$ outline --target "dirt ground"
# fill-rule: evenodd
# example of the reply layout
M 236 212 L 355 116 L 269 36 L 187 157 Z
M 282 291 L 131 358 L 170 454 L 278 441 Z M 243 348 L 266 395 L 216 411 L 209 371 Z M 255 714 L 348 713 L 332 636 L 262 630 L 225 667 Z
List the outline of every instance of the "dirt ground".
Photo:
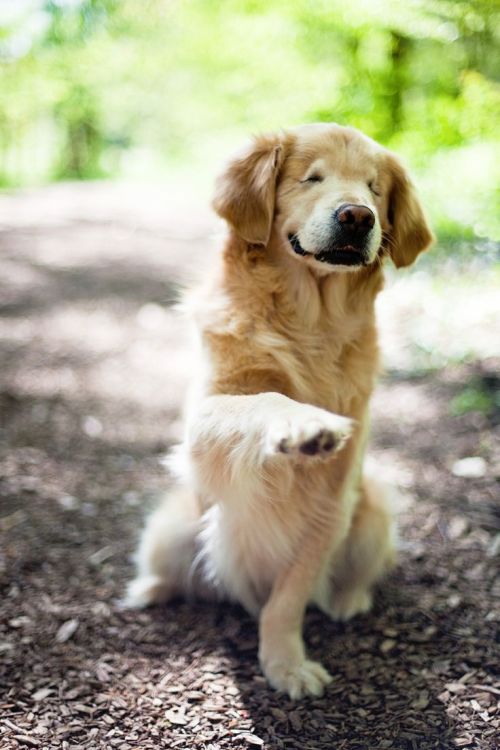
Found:
M 210 259 L 214 221 L 200 203 L 194 212 L 182 191 L 99 185 L 63 185 L 2 198 L 0 205 L 0 357 L 1 446 L 0 451 L 0 747 L 142 750 L 153 748 L 334 750 L 498 748 L 500 702 L 498 624 L 500 619 L 498 478 L 500 474 L 499 410 L 479 408 L 453 414 L 450 405 L 474 381 L 486 394 L 498 387 L 497 361 L 489 357 L 423 371 L 393 368 L 383 377 L 374 401 L 371 455 L 401 489 L 399 565 L 380 589 L 373 612 L 346 624 L 335 624 L 314 610 L 307 615 L 306 636 L 311 655 L 322 660 L 335 678 L 324 697 L 295 703 L 267 688 L 256 661 L 256 625 L 239 607 L 178 603 L 137 614 L 116 606 L 132 569 L 130 559 L 145 512 L 169 482 L 162 460 L 179 433 L 179 407 L 190 362 L 187 333 L 172 308 L 181 284 Z M 402 318 L 395 307 L 380 323 L 389 327 Z

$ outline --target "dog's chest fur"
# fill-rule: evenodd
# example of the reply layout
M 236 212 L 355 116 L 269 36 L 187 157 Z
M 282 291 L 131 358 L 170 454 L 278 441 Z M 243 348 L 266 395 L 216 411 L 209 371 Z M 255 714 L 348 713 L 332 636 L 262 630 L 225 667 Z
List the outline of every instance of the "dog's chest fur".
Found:
M 211 294 L 209 313 L 204 309 L 200 322 L 210 364 L 211 382 L 207 384 L 209 390 L 216 393 L 254 393 L 266 391 L 277 391 L 298 401 L 315 405 L 336 413 L 359 418 L 372 392 L 378 368 L 378 349 L 374 308 L 375 296 L 382 286 L 382 274 L 373 271 L 355 284 L 347 274 L 331 275 L 320 282 L 302 273 L 297 277 L 265 268 L 244 274 L 238 266 L 239 274 L 233 273 L 226 284 Z

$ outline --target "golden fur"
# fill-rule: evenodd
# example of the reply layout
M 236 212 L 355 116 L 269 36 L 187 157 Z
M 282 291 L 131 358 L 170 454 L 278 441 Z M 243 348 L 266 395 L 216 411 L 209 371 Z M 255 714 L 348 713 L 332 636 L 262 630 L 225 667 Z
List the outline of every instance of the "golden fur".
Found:
M 383 262 L 390 257 L 397 267 L 408 266 L 433 240 L 410 179 L 396 157 L 357 131 L 332 124 L 308 126 L 256 138 L 247 149 L 231 161 L 217 183 L 214 208 L 228 222 L 229 234 L 218 265 L 205 288 L 192 293 L 190 303 L 200 336 L 200 366 L 187 404 L 185 440 L 171 460 L 180 483 L 148 522 L 137 554 L 138 576 L 129 586 L 128 602 L 138 607 L 179 594 L 216 595 L 237 600 L 259 618 L 261 666 L 271 684 L 295 697 L 322 692 L 330 677 L 320 664 L 307 659 L 301 633 L 305 607 L 313 602 L 334 618 L 345 619 L 370 608 L 372 585 L 393 562 L 392 520 L 380 482 L 363 474 L 363 453 L 368 430 L 368 406 L 379 366 L 374 301 L 383 284 Z M 362 266 L 343 266 L 320 262 L 313 252 L 318 243 L 327 242 L 332 212 L 345 203 L 367 206 L 376 218 L 367 246 L 368 262 Z M 288 239 L 294 233 L 307 252 L 297 256 Z

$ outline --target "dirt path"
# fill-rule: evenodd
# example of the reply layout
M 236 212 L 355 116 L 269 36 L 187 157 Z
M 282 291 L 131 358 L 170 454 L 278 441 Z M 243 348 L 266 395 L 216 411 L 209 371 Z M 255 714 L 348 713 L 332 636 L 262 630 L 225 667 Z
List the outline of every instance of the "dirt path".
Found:
M 373 613 L 342 626 L 311 610 L 305 632 L 312 654 L 325 662 L 335 678 L 325 698 L 295 704 L 268 689 L 256 664 L 256 626 L 238 607 L 177 604 L 139 614 L 120 611 L 115 604 L 131 571 L 130 558 L 145 511 L 168 482 L 161 459 L 179 433 L 178 412 L 190 360 L 185 331 L 171 309 L 179 283 L 210 258 L 207 248 L 214 221 L 202 207 L 192 211 L 181 193 L 155 190 L 82 185 L 57 187 L 4 199 L 0 205 L 0 358 L 1 447 L 0 452 L 0 747 L 4 750 L 20 747 L 146 750 L 150 748 L 340 750 L 456 748 L 493 749 L 499 728 L 498 637 L 499 608 L 498 559 L 500 544 L 496 477 L 500 474 L 498 411 L 478 410 L 451 417 L 449 403 L 473 378 L 491 390 L 496 384 L 493 360 L 443 368 L 422 378 L 404 370 L 382 382 L 375 399 L 372 455 L 405 491 L 400 515 L 402 543 L 400 564 L 380 592 Z M 457 477 L 451 470 L 457 459 L 476 456 L 477 478 Z

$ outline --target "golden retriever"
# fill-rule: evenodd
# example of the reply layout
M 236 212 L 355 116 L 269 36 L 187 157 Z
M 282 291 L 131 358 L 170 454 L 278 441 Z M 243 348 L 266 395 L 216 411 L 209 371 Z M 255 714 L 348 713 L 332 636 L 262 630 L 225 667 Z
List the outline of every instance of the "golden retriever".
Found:
M 171 460 L 179 484 L 147 522 L 137 555 L 137 577 L 128 585 L 128 605 L 140 607 L 179 595 L 216 596 L 239 602 L 259 620 L 259 660 L 270 685 L 295 697 L 321 694 L 331 678 L 322 665 L 307 658 L 301 631 L 306 605 L 314 604 L 333 618 L 345 620 L 371 608 L 373 585 L 394 561 L 393 522 L 381 483 L 363 473 L 363 457 L 368 431 L 368 408 L 379 365 L 374 302 L 383 285 L 383 263 L 390 258 L 397 268 L 409 265 L 434 240 L 410 179 L 396 156 L 354 129 L 333 124 L 313 124 L 255 138 L 250 146 L 230 161 L 217 183 L 213 208 L 228 224 L 228 237 L 209 282 L 190 297 L 199 335 L 200 362 L 187 403 L 185 438 Z

